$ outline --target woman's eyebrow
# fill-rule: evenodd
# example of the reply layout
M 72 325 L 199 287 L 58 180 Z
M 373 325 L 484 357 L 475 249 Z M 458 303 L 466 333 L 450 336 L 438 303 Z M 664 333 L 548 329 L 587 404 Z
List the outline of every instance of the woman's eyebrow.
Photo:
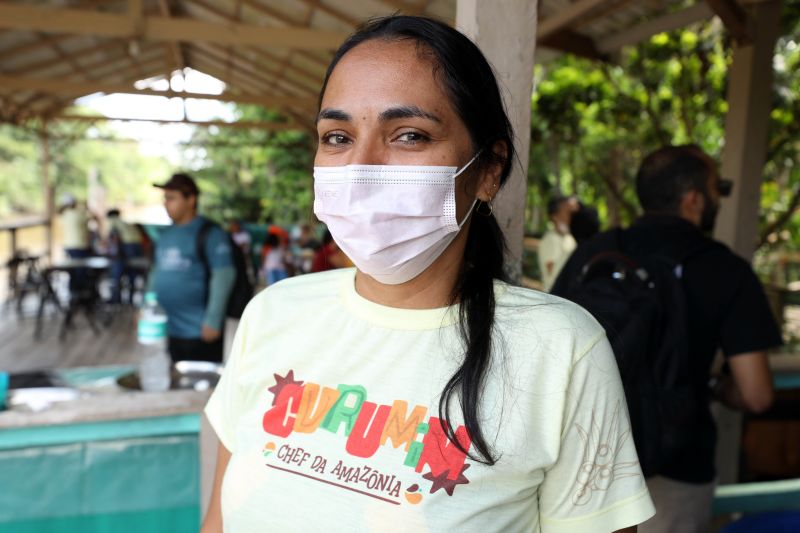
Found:
M 439 117 L 424 110 L 416 106 L 409 105 L 407 106 L 398 106 L 390 108 L 380 113 L 379 120 L 383 122 L 401 118 L 424 118 L 439 123 L 443 122 Z
M 344 111 L 337 109 L 325 108 L 320 111 L 317 117 L 316 122 L 324 119 L 342 121 L 348 122 L 352 121 L 352 116 Z

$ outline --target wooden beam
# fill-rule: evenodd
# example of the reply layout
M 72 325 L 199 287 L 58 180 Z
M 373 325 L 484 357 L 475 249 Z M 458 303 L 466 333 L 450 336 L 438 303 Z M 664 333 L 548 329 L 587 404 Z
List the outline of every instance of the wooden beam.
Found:
M 607 61 L 608 57 L 599 51 L 593 39 L 587 36 L 567 29 L 549 35 L 544 39 L 539 39 L 538 44 L 544 47 L 569 53 L 576 56 L 594 60 Z
M 299 129 L 302 127 L 292 123 L 281 123 L 261 121 L 245 121 L 229 122 L 217 120 L 207 121 L 195 121 L 183 119 L 174 120 L 166 119 L 155 119 L 133 118 L 77 115 L 66 114 L 62 115 L 57 115 L 51 118 L 52 121 L 92 122 L 111 121 L 140 122 L 147 122 L 163 124 L 186 124 L 204 127 L 216 126 L 237 129 L 258 129 L 271 131 L 294 130 Z
M 232 23 L 222 24 L 203 21 L 143 15 L 141 19 L 140 29 L 136 27 L 135 20 L 128 16 L 83 10 L 0 3 L 0 28 L 12 30 L 25 30 L 49 33 L 92 35 L 107 37 L 140 38 L 144 40 L 167 42 L 213 42 L 229 45 L 252 45 L 270 47 L 282 47 L 309 50 L 328 50 L 337 48 L 348 35 L 337 32 L 294 27 L 262 27 L 253 25 Z
M 553 34 L 565 28 L 574 21 L 589 13 L 594 9 L 609 1 L 610 0 L 578 0 L 570 5 L 556 12 L 556 13 L 540 22 L 537 27 L 537 38 L 540 42 Z
M 251 95 L 233 95 L 224 93 L 219 95 L 170 91 L 161 91 L 150 89 L 136 89 L 129 85 L 123 84 L 88 82 L 72 82 L 59 79 L 30 78 L 14 76 L 0 76 L 0 85 L 6 88 L 43 92 L 48 94 L 87 95 L 99 92 L 106 93 L 118 93 L 140 95 L 145 95 L 213 100 L 253 104 L 271 107 L 293 106 L 303 108 L 313 107 L 315 103 L 313 98 L 282 97 Z
M 176 68 L 182 70 L 187 66 L 185 56 L 180 48 L 180 43 L 170 43 L 167 45 L 171 52 L 173 59 Z M 159 8 L 161 15 L 168 18 L 172 16 L 171 10 L 169 5 L 168 0 L 158 0 Z
M 689 7 L 663 16 L 601 39 L 597 43 L 598 50 L 602 53 L 611 53 L 625 46 L 639 43 L 659 33 L 676 30 L 698 21 L 711 18 L 714 14 L 705 2 L 699 2 Z
M 744 9 L 738 4 L 736 0 L 706 0 L 706 2 L 713 11 L 721 20 L 735 41 L 740 44 L 746 44 L 750 42 L 751 38 L 748 25 L 748 16 Z

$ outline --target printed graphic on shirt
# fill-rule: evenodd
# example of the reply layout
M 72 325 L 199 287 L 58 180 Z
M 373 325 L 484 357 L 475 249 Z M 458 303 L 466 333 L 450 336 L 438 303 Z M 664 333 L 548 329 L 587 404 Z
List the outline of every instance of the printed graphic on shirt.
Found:
M 360 385 L 340 384 L 335 388 L 295 379 L 293 369 L 284 376 L 273 374 L 277 383 L 268 389 L 273 395 L 272 406 L 263 414 L 262 425 L 265 432 L 276 439 L 267 442 L 262 451 L 267 467 L 300 476 L 397 505 L 405 503 L 416 505 L 428 494 L 442 493 L 453 497 L 458 486 L 469 484 L 467 455 L 448 439 L 439 417 L 428 416 L 428 408 L 419 404 L 410 409 L 407 401 L 397 399 L 390 405 L 381 405 L 368 401 L 366 389 Z M 343 436 L 343 450 L 349 458 L 336 458 L 278 440 L 287 438 L 294 434 L 309 434 L 324 431 Z M 405 451 L 404 459 L 395 472 L 383 472 L 364 462 L 389 447 Z M 464 425 L 456 428 L 455 437 L 466 451 L 472 442 Z M 417 482 L 403 488 L 400 477 L 408 478 L 407 472 L 419 474 Z
M 618 456 L 630 434 L 630 428 L 620 432 L 621 404 L 617 401 L 611 421 L 607 431 L 603 431 L 595 422 L 595 413 L 594 408 L 588 430 L 575 422 L 575 426 L 584 444 L 584 451 L 581 465 L 576 480 L 576 489 L 572 500 L 574 505 L 583 506 L 590 502 L 595 492 L 608 490 L 614 481 L 626 477 L 639 476 L 638 461 L 616 462 Z
M 187 271 L 191 266 L 191 259 L 183 256 L 179 247 L 170 247 L 159 251 L 159 265 L 162 270 L 177 271 Z

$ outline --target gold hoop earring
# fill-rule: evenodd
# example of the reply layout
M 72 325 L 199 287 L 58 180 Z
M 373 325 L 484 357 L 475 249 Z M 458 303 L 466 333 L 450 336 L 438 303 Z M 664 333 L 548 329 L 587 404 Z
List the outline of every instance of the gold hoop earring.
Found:
M 491 199 L 485 202 L 481 200 L 476 210 L 479 215 L 487 217 L 491 216 L 493 213 L 493 208 L 492 201 Z M 481 208 L 488 205 L 488 213 L 485 208 L 482 212 Z

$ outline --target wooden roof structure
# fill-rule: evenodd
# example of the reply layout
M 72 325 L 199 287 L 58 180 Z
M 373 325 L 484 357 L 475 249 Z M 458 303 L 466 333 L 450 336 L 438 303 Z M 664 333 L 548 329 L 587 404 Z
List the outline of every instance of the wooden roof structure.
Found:
M 317 94 L 333 51 L 364 19 L 396 13 L 429 15 L 452 23 L 455 19 L 456 0 L 352 0 L 344 3 L 330 0 L 38 0 L 18 2 L 4 0 L 0 2 L 0 122 L 19 124 L 33 118 L 85 120 L 66 113 L 76 98 L 96 93 L 123 93 L 206 99 L 261 105 L 281 111 L 289 118 L 290 124 L 243 124 L 263 128 L 312 127 Z M 701 0 L 687 7 L 684 0 L 539 0 L 538 55 L 540 60 L 562 51 L 605 61 L 624 45 L 636 43 L 654 34 L 719 15 L 735 38 L 746 38 L 745 18 L 736 0 Z M 218 95 L 156 90 L 143 80 L 170 80 L 173 74 L 188 67 L 217 78 L 226 84 L 226 91 Z

